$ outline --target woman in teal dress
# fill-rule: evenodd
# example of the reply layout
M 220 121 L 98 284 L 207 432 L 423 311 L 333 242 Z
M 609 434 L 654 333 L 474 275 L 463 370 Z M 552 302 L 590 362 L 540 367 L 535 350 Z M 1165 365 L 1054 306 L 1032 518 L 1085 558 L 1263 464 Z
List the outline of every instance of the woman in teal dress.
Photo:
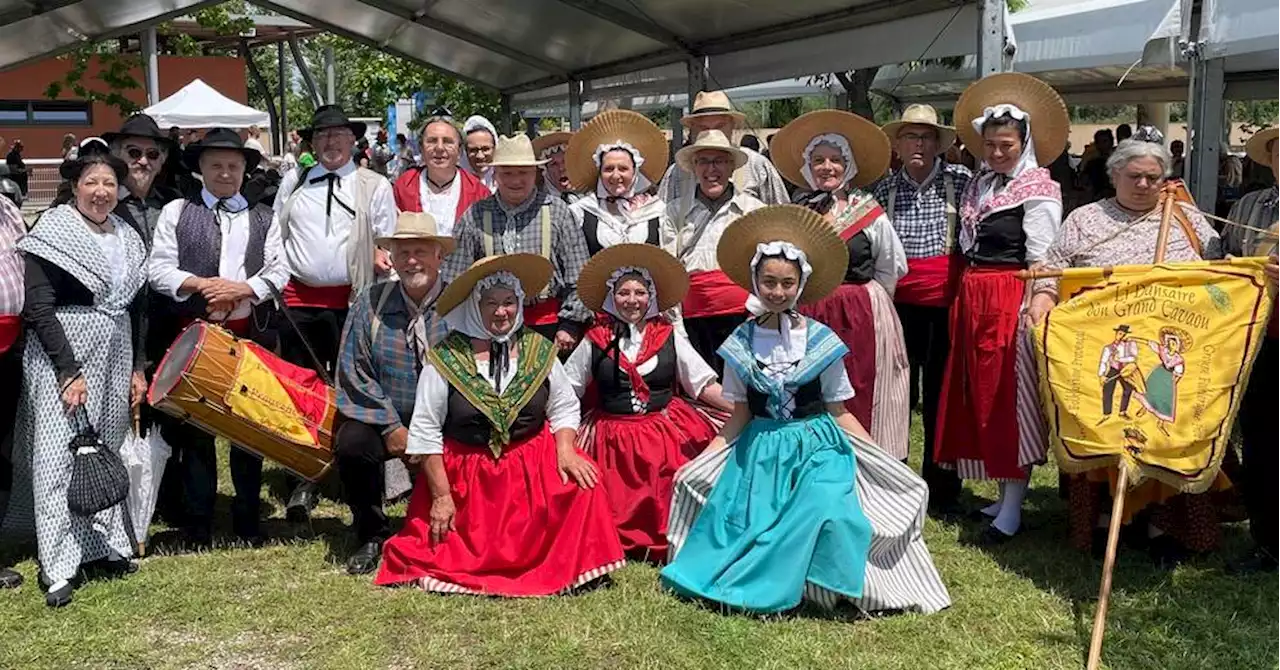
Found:
M 1177 386 L 1185 371 L 1185 362 L 1183 355 L 1191 346 L 1191 337 L 1184 329 L 1170 326 L 1159 329 L 1158 342 L 1148 341 L 1149 348 L 1160 357 L 1161 364 L 1150 372 L 1146 380 L 1146 393 L 1139 399 L 1143 407 L 1156 418 L 1158 428 L 1168 436 L 1167 424 L 1176 421 Z
M 829 328 L 794 311 L 797 304 L 819 300 L 841 283 L 848 260 L 846 246 L 822 217 L 802 207 L 779 205 L 749 213 L 730 226 L 717 247 L 720 266 L 733 281 L 751 292 L 747 307 L 753 316 L 736 330 L 718 351 L 726 364 L 722 396 L 735 404 L 731 418 L 705 452 L 678 473 L 671 517 L 673 560 L 661 573 L 663 583 L 678 594 L 753 612 L 768 613 L 790 610 L 807 598 L 829 607 L 842 597 L 865 609 L 915 609 L 935 612 L 951 602 L 918 533 L 928 493 L 922 479 L 871 443 L 870 435 L 844 406 L 854 393 L 842 361 L 849 349 Z

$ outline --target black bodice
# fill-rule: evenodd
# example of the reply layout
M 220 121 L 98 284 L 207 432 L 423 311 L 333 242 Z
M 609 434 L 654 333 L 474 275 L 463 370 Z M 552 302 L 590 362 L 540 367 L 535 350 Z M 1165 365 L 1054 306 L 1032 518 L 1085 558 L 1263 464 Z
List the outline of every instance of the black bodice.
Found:
M 847 243 L 849 254 L 849 261 L 843 282 L 847 284 L 862 284 L 874 279 L 874 258 L 871 243 L 866 231 L 862 230 L 853 236 Z
M 965 255 L 974 265 L 996 265 L 1009 264 L 1026 266 L 1026 236 L 1023 226 L 1025 208 L 1020 205 L 1017 207 L 992 213 L 977 224 L 975 244 Z
M 447 412 L 442 432 L 448 437 L 470 445 L 484 446 L 489 444 L 492 424 L 486 416 L 469 401 L 466 397 L 449 384 Z M 549 380 L 543 382 L 532 398 L 519 412 L 510 430 L 510 443 L 515 443 L 533 436 L 540 430 L 547 419 L 547 407 L 549 396 Z
M 592 351 L 592 371 L 597 387 L 602 410 L 612 414 L 636 414 L 632 402 L 632 387 L 628 375 L 617 364 L 613 358 L 606 356 L 603 350 L 593 344 Z M 656 367 L 643 377 L 650 390 L 650 398 L 644 413 L 660 411 L 666 407 L 672 399 L 677 381 L 677 366 L 674 333 L 658 352 Z
M 593 256 L 604 249 L 598 238 L 599 217 L 590 211 L 584 211 L 583 230 L 589 253 Z M 659 219 L 655 217 L 647 221 L 648 231 L 646 243 L 657 247 L 660 243 L 659 234 Z

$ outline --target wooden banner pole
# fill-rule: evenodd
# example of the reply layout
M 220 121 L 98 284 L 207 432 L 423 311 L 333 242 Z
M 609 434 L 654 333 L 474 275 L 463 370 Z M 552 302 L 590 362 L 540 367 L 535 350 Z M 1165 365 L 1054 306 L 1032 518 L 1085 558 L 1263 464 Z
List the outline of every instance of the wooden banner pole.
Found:
M 1088 655 L 1087 670 L 1098 670 L 1100 664 L 1103 638 L 1105 632 L 1107 611 L 1112 584 L 1112 577 L 1118 545 L 1119 535 L 1128 485 L 1127 469 L 1121 463 L 1118 468 L 1118 477 L 1113 501 L 1099 595 Z

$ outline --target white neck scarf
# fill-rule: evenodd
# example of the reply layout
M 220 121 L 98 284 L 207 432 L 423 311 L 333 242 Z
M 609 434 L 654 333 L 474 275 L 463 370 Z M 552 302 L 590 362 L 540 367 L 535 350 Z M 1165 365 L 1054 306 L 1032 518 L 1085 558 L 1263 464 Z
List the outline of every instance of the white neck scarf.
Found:
M 621 212 L 626 212 L 630 210 L 632 205 L 631 201 L 636 195 L 646 192 L 652 184 L 644 175 L 641 168 L 645 162 L 644 158 L 636 148 L 628 143 L 620 140 L 614 142 L 602 144 L 598 146 L 593 156 L 598 174 L 602 165 L 604 155 L 612 151 L 626 151 L 631 157 L 633 162 L 634 176 L 633 182 L 626 192 L 619 196 L 613 196 L 606 188 L 602 176 L 597 178 L 596 192 L 597 198 L 601 202 L 602 208 L 607 210 L 606 199 L 615 198 Z
M 785 241 L 758 243 L 750 265 L 752 290 L 746 302 L 746 309 L 756 318 L 769 314 L 773 311 L 758 298 L 759 289 L 757 283 L 757 276 L 759 264 L 764 258 L 780 256 L 798 264 L 801 271 L 801 275 L 795 298 L 787 305 L 785 310 L 779 314 L 780 347 L 785 354 L 790 352 L 790 335 L 792 316 L 796 314 L 794 308 L 803 292 L 808 279 L 812 273 L 812 269 L 803 250 Z
M 839 149 L 845 163 L 845 170 L 840 188 L 842 189 L 856 176 L 858 169 L 850 144 L 844 136 L 832 133 L 815 136 L 806 146 L 803 152 L 801 172 L 810 188 L 814 190 L 821 190 L 813 173 L 810 165 L 812 152 L 819 146 L 824 144 Z

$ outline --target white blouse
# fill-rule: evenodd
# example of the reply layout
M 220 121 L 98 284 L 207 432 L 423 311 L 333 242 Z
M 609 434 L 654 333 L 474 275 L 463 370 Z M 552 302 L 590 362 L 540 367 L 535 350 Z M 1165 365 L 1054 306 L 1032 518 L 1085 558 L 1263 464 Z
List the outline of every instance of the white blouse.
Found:
M 421 169 L 419 180 L 420 205 L 422 211 L 430 214 L 437 224 L 437 235 L 444 237 L 452 236 L 461 192 L 461 179 L 456 175 L 447 188 L 441 193 L 434 193 L 429 182 L 427 169 Z
M 597 240 L 603 249 L 625 243 L 644 243 L 648 241 L 649 229 L 648 222 L 653 219 L 659 219 L 659 232 L 665 227 L 666 207 L 664 202 L 655 198 L 636 209 L 627 213 L 613 214 L 606 204 L 600 202 L 595 194 L 587 194 L 569 206 L 578 225 L 582 226 L 587 212 L 594 214 L 598 218 L 597 232 Z
M 419 378 L 413 415 L 409 426 L 406 453 L 412 455 L 443 454 L 443 426 L 447 413 L 449 384 L 432 363 L 428 363 L 423 369 Z M 562 364 L 556 359 L 549 375 L 549 396 L 546 411 L 552 433 L 564 429 L 578 430 L 580 418 L 580 403 Z M 514 380 L 518 366 L 518 357 L 513 353 L 501 384 L 504 389 Z M 496 389 L 487 362 L 477 365 L 477 372 Z
M 127 272 L 127 266 L 124 248 L 120 237 L 114 229 L 110 232 L 97 233 L 93 235 L 99 245 L 112 272 L 111 281 L 113 288 L 121 285 L 125 279 Z M 119 223 L 115 225 L 123 225 Z
M 695 350 L 686 335 L 673 331 L 676 360 L 676 374 L 681 387 L 690 398 L 698 398 L 705 388 L 717 380 L 716 373 Z M 577 396 L 581 397 L 592 379 L 592 343 L 584 337 L 565 364 L 565 370 Z M 639 355 L 642 342 L 625 335 L 619 343 L 621 354 L 626 360 L 633 361 Z M 656 369 L 659 356 L 654 356 L 636 368 L 641 375 L 648 375 Z M 632 391 L 631 398 L 633 411 L 640 413 L 646 409 L 646 405 L 640 401 Z
M 793 369 L 784 365 L 797 363 L 804 358 L 807 345 L 807 319 L 800 326 L 789 329 L 788 342 L 785 347 L 780 333 L 777 329 L 757 327 L 754 332 L 752 347 L 756 360 L 770 367 L 765 370 L 765 374 L 775 380 L 785 378 Z M 842 360 L 838 360 L 826 368 L 819 376 L 823 401 L 828 403 L 843 402 L 854 397 L 855 393 Z M 747 386 L 732 367 L 727 365 L 725 369 L 722 394 L 727 401 L 738 403 L 747 403 Z M 796 410 L 794 397 L 789 397 L 785 405 L 785 410 L 788 415 Z

